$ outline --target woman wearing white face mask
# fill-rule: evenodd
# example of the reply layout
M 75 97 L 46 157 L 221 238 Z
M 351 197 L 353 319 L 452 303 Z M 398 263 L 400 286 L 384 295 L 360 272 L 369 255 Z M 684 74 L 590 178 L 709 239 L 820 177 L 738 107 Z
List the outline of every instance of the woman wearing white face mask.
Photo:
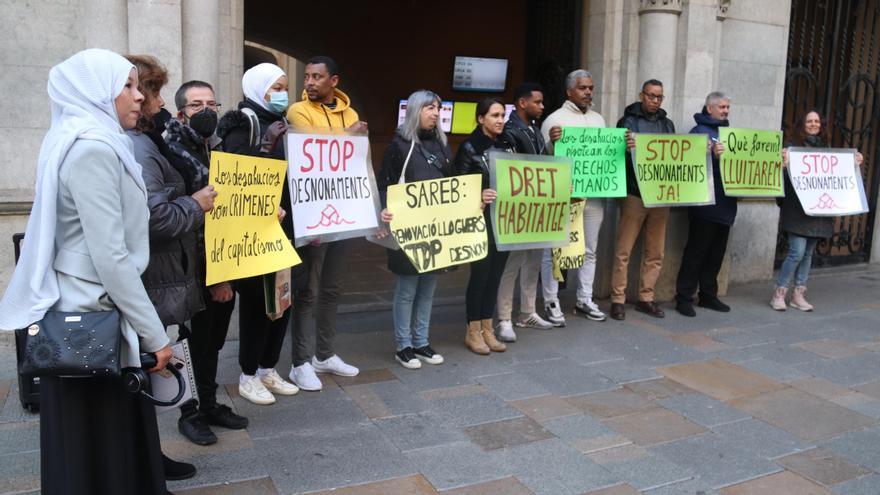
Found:
M 172 356 L 164 328 L 139 278 L 149 262 L 147 191 L 132 150 L 132 141 L 122 131 L 136 127 L 144 97 L 138 90 L 138 73 L 132 63 L 108 50 L 89 49 L 76 54 L 50 70 L 48 88 L 52 114 L 51 126 L 43 141 L 38 162 L 36 196 L 27 227 L 23 253 L 0 307 L 0 329 L 24 328 L 44 317 L 47 310 L 66 312 L 120 311 L 120 363 L 123 367 L 140 366 L 139 352 L 154 352 L 162 368 Z M 81 378 L 41 377 L 40 390 L 41 493 L 46 494 L 167 494 L 154 407 L 141 396 L 129 393 L 121 377 L 93 377 Z
M 223 141 L 222 149 L 226 152 L 285 160 L 284 137 L 287 129 L 287 123 L 284 117 L 288 104 L 287 98 L 288 80 L 282 69 L 274 64 L 262 63 L 248 70 L 241 79 L 245 100 L 239 103 L 238 110 L 229 112 L 222 117 L 217 128 L 217 134 Z M 234 281 L 234 285 L 239 295 L 240 340 L 239 361 L 242 372 L 239 385 L 239 392 L 242 397 L 256 404 L 266 405 L 276 402 L 273 394 L 284 395 L 293 395 L 299 392 L 298 387 L 284 380 L 275 370 L 288 326 L 290 309 L 286 310 L 280 318 L 271 322 L 266 315 L 262 276 Z M 290 210 L 290 197 L 285 179 L 281 200 L 281 209 L 285 212 Z M 282 228 L 289 239 L 293 236 L 292 221 L 286 214 L 281 220 Z M 252 129 L 260 138 L 251 141 Z M 256 117 L 257 125 L 252 122 L 251 115 Z

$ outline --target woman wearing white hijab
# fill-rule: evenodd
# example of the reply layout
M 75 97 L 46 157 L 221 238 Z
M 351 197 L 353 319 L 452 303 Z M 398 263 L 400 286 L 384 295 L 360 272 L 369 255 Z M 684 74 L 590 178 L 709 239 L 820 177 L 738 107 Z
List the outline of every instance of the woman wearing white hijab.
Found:
M 39 157 L 35 201 L 27 227 L 22 256 L 0 306 L 0 328 L 8 330 L 25 327 L 42 318 L 46 311 L 104 311 L 117 308 L 121 315 L 121 366 L 140 366 L 139 352 L 155 352 L 162 368 L 172 354 L 163 327 L 139 279 L 148 262 L 148 209 L 140 165 L 134 159 L 131 142 L 123 130 L 135 127 L 143 100 L 134 66 L 116 53 L 92 48 L 78 53 L 51 69 L 48 86 L 52 115 L 51 127 L 43 141 Z M 41 473 L 43 494 L 167 494 L 154 407 L 136 395 L 127 392 L 121 378 L 44 378 L 40 382 Z
M 223 150 L 232 153 L 285 160 L 283 138 L 288 127 L 284 117 L 288 104 L 288 79 L 282 69 L 274 64 L 262 63 L 246 71 L 242 79 L 242 88 L 246 99 L 238 104 L 238 109 L 225 114 L 218 124 L 217 134 L 223 141 Z M 288 326 L 290 309 L 286 310 L 280 318 L 271 322 L 266 315 L 262 276 L 257 276 L 236 281 L 234 285 L 239 295 L 239 328 L 241 328 L 239 346 L 239 363 L 242 371 L 239 382 L 239 395 L 255 404 L 266 405 L 275 403 L 275 395 L 293 395 L 299 392 L 299 388 L 282 378 L 275 369 Z M 285 179 L 281 200 L 281 210 L 290 211 L 290 199 L 287 183 Z M 282 228 L 289 239 L 293 237 L 292 220 L 287 216 L 281 219 Z M 258 138 L 253 144 L 250 140 L 252 125 L 247 113 L 256 116 Z

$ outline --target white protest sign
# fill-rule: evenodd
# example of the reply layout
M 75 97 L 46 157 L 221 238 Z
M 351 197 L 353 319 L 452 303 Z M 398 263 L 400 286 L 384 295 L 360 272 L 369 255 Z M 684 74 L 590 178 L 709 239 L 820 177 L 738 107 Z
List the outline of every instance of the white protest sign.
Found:
M 840 216 L 861 214 L 868 211 L 867 201 L 860 171 L 855 163 L 855 149 L 822 149 L 793 147 L 789 149 L 789 161 L 788 170 L 791 183 L 806 214 L 810 216 Z
M 367 136 L 338 134 L 333 135 L 289 133 L 287 137 L 288 175 L 296 246 L 302 246 L 316 239 L 330 241 L 364 236 L 375 232 L 378 225 L 377 208 L 379 204 L 377 190 L 369 158 L 369 142 Z

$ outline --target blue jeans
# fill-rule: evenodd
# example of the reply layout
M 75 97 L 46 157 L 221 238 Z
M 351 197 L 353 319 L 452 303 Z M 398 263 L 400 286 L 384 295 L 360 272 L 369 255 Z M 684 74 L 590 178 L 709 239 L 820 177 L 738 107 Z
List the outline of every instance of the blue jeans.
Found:
M 418 275 L 398 275 L 394 294 L 393 315 L 397 352 L 407 347 L 419 348 L 428 345 L 428 336 L 434 293 L 438 278 L 437 274 L 422 274 Z
M 804 237 L 787 232 L 788 252 L 779 270 L 777 281 L 777 287 L 788 287 L 794 277 L 794 286 L 801 286 L 805 285 L 811 268 L 812 255 L 819 240 L 818 238 L 808 237 Z

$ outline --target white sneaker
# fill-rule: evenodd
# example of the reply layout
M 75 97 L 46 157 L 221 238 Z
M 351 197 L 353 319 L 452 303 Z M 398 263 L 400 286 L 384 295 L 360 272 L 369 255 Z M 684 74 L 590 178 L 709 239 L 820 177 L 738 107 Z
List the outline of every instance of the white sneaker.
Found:
M 322 388 L 322 383 L 315 373 L 311 363 L 307 362 L 302 365 L 296 367 L 292 367 L 289 377 L 290 379 L 299 389 L 307 391 L 320 391 Z
M 338 357 L 338 355 L 334 355 L 323 361 L 317 360 L 315 356 L 312 359 L 312 365 L 315 371 L 321 373 L 330 373 L 340 376 L 351 377 L 355 376 L 359 373 L 359 369 L 353 366 L 347 364 Z
M 547 321 L 542 318 L 536 313 L 531 313 L 527 318 L 518 320 L 516 323 L 516 326 L 521 327 L 525 327 L 538 329 L 545 330 L 553 328 L 554 324 Z
M 271 369 L 265 374 L 261 375 L 258 373 L 260 380 L 267 390 L 275 394 L 290 396 L 297 394 L 299 392 L 299 388 L 295 385 L 286 381 L 279 375 L 275 369 Z
M 606 316 L 593 301 L 586 302 L 578 301 L 574 309 L 574 314 L 579 314 L 591 320 L 600 322 L 606 320 Z
M 551 302 L 545 305 L 545 311 L 546 319 L 556 327 L 565 327 L 566 323 L 564 315 L 559 306 L 558 302 Z
M 275 398 L 270 391 L 266 389 L 259 377 L 254 376 L 248 378 L 244 381 L 240 380 L 239 387 L 239 395 L 252 403 L 260 405 L 267 405 L 275 403 Z
M 516 342 L 517 337 L 513 329 L 513 326 L 510 320 L 500 320 L 498 326 L 497 339 L 503 342 Z

